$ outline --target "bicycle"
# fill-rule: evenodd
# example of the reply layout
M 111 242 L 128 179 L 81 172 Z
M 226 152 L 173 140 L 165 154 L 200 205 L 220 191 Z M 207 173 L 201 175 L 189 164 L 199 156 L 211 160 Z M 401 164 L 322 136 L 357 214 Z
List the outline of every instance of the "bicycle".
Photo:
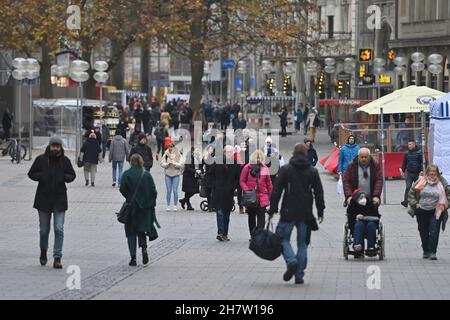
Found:
M 5 157 L 8 153 L 11 158 L 11 162 L 14 163 L 15 160 L 18 164 L 20 160 L 24 160 L 26 156 L 27 152 L 27 148 L 24 144 L 20 144 L 20 148 L 17 139 L 8 139 L 7 142 L 9 141 L 8 145 L 3 149 L 1 155 Z M 20 154 L 20 159 L 19 157 Z

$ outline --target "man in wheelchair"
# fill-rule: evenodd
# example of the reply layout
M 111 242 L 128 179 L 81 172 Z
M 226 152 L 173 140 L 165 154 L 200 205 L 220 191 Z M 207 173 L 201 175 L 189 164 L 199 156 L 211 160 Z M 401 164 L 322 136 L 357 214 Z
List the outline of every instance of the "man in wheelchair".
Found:
M 364 256 L 364 239 L 367 238 L 367 249 L 365 252 L 368 257 L 377 256 L 377 249 L 375 248 L 376 240 L 376 234 L 378 227 L 380 215 L 378 211 L 378 206 L 373 201 L 369 201 L 367 195 L 359 189 L 353 191 L 351 200 L 347 210 L 347 216 L 349 228 L 353 237 L 353 246 L 355 253 L 355 258 L 360 258 Z

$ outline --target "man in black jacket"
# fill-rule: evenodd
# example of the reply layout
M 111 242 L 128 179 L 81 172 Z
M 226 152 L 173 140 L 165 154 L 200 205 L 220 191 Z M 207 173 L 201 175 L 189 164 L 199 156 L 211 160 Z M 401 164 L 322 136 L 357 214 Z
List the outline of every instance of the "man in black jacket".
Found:
M 307 264 L 307 247 L 310 241 L 311 231 L 318 230 L 317 221 L 313 214 L 313 197 L 315 201 L 320 224 L 323 220 L 325 206 L 323 189 L 318 170 L 311 166 L 307 157 L 307 147 L 303 144 L 297 144 L 294 149 L 293 156 L 290 160 L 289 164 L 282 167 L 276 180 L 270 201 L 269 217 L 272 217 L 275 212 L 278 212 L 278 203 L 284 190 L 284 195 L 280 213 L 281 217 L 276 232 L 283 238 L 282 245 L 284 258 L 287 264 L 287 270 L 283 277 L 284 281 L 290 281 L 295 274 L 295 284 L 304 284 L 303 278 Z M 297 229 L 297 245 L 298 251 L 295 255 L 290 243 L 291 234 L 295 225 Z
M 147 137 L 145 133 L 141 132 L 138 137 L 139 143 L 133 147 L 132 148 L 130 152 L 130 158 L 134 153 L 140 154 L 144 161 L 144 167 L 146 171 L 150 171 L 153 165 L 153 158 L 152 151 L 150 147 L 147 143 L 148 143 Z
M 62 140 L 58 137 L 52 137 L 44 154 L 37 157 L 34 162 L 28 173 L 29 178 L 35 181 L 39 182 L 34 202 L 34 208 L 38 210 L 39 215 L 40 243 L 41 252 L 40 259 L 40 263 L 43 267 L 47 262 L 48 237 L 49 239 L 51 215 L 53 212 L 54 220 L 54 226 L 55 240 L 53 252 L 54 261 L 53 267 L 57 269 L 63 268 L 61 263 L 64 234 L 64 226 L 65 212 L 68 208 L 67 191 L 66 184 L 74 181 L 76 175 L 69 159 L 64 154 L 64 150 L 62 147 Z
M 409 150 L 405 153 L 401 169 L 403 174 L 404 174 L 406 170 L 406 187 L 404 195 L 404 199 L 401 203 L 404 207 L 408 207 L 408 200 L 407 202 L 408 193 L 412 185 L 418 178 L 420 173 L 423 169 L 422 168 L 423 164 L 422 163 L 423 159 L 421 150 L 416 146 L 415 140 L 408 140 L 408 148 Z

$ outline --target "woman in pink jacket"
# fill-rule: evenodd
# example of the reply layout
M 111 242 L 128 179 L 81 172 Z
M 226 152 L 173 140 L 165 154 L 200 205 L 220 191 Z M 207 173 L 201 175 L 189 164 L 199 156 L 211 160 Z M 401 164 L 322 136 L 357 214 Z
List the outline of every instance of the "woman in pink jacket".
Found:
M 265 216 L 266 208 L 270 203 L 269 199 L 272 192 L 272 182 L 271 182 L 269 169 L 265 164 L 265 156 L 263 152 L 257 149 L 250 157 L 250 161 L 242 170 L 240 178 L 240 185 L 242 190 L 245 191 L 256 189 L 257 198 L 258 204 L 255 206 L 247 207 L 248 220 L 250 235 L 256 227 L 264 229 L 265 223 Z

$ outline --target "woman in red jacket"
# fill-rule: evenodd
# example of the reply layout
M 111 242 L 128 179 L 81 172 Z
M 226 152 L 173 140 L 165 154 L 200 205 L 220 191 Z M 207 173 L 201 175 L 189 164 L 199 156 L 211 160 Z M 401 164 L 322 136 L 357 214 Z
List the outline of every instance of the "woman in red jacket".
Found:
M 245 165 L 241 173 L 240 180 L 240 185 L 242 190 L 245 191 L 256 189 L 257 200 L 257 204 L 254 206 L 247 207 L 249 230 L 251 235 L 255 227 L 264 228 L 265 224 L 265 216 L 266 208 L 270 203 L 269 199 L 272 192 L 272 182 L 271 182 L 269 169 L 265 164 L 265 157 L 263 152 L 257 149 L 251 156 L 249 164 Z

